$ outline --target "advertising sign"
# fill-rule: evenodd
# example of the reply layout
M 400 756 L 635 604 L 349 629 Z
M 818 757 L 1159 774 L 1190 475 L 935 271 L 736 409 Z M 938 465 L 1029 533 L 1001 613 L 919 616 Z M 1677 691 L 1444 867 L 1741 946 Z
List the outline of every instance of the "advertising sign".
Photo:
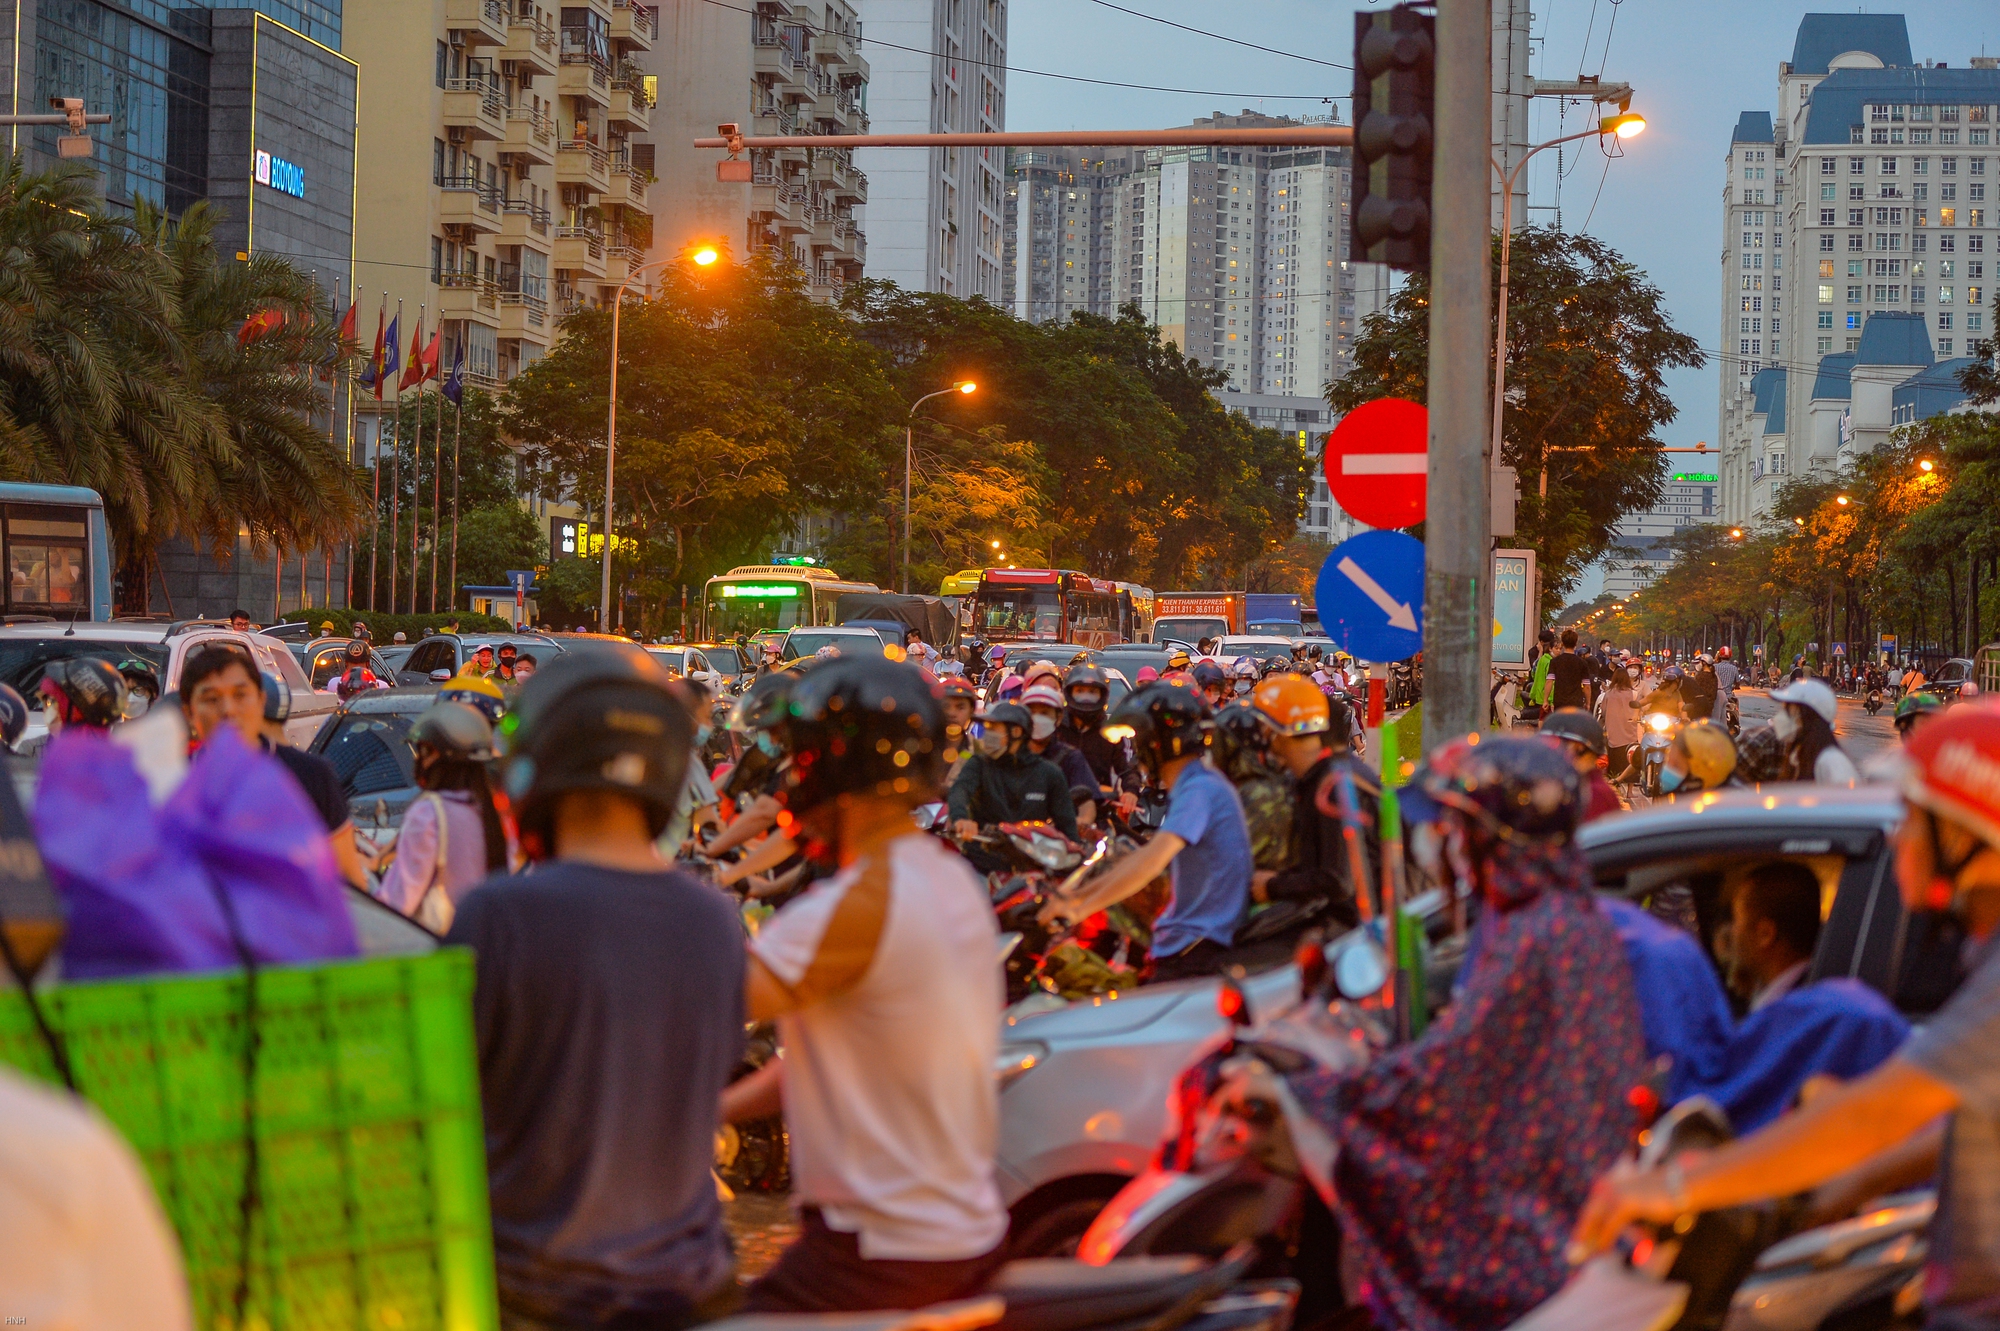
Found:
M 1535 641 L 1536 609 L 1538 601 L 1536 551 L 1500 549 L 1494 552 L 1492 664 L 1497 667 L 1526 668 L 1528 647 Z

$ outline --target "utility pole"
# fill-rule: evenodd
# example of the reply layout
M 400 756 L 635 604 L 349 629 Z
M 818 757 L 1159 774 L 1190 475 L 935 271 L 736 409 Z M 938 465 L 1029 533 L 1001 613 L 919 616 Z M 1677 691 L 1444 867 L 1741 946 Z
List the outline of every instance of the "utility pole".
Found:
M 1491 0 L 1493 104 L 1491 135 L 1492 155 L 1499 165 L 1502 179 L 1510 181 L 1511 187 L 1493 199 L 1491 226 L 1497 230 L 1503 225 L 1503 213 L 1510 211 L 1503 195 L 1512 193 L 1511 214 L 1515 227 L 1525 223 L 1528 216 L 1527 180 L 1524 172 L 1517 180 L 1511 175 L 1529 151 L 1529 102 L 1535 91 L 1530 65 L 1530 0 Z
M 1430 259 L 1431 290 L 1428 383 L 1429 451 L 1426 565 L 1424 747 L 1428 751 L 1488 724 L 1491 649 L 1492 573 L 1487 369 L 1491 362 L 1489 293 L 1490 271 L 1491 40 L 1493 24 L 1490 0 L 1441 0 L 1437 7 L 1434 156 Z

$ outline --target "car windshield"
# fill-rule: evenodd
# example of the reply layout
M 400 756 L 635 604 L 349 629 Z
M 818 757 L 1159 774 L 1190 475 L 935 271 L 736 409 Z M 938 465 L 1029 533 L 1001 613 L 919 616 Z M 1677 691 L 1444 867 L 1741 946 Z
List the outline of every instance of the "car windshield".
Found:
M 732 675 L 741 673 L 746 668 L 741 657 L 735 648 L 726 646 L 706 646 L 702 650 L 714 669 L 723 673 Z
M 1216 650 L 1223 655 L 1241 655 L 1246 654 L 1263 657 L 1288 655 L 1291 645 L 1288 640 L 1271 637 L 1233 637 L 1224 639 Z
M 347 797 L 352 798 L 414 786 L 414 754 L 406 738 L 417 714 L 369 712 L 339 717 L 320 752 L 333 766 Z
M 831 645 L 844 654 L 851 654 L 881 649 L 881 639 L 871 631 L 843 632 L 800 630 L 788 635 L 782 655 L 786 660 L 812 656 L 823 646 Z
M 685 667 L 685 650 L 678 648 L 655 648 L 647 649 L 663 668 L 677 672 L 683 672 Z
M 1228 622 L 1220 617 L 1199 616 L 1156 619 L 1153 629 L 1154 642 L 1170 639 L 1193 644 L 1203 640 L 1222 636 L 1228 632 Z
M 976 598 L 973 634 L 991 639 L 1041 638 L 1051 640 L 1060 639 L 1065 629 L 1057 592 L 1051 588 L 1034 589 L 984 586 Z
M 0 640 L 0 679 L 20 692 L 31 709 L 39 710 L 44 705 L 37 689 L 50 662 L 87 657 L 96 658 L 115 666 L 127 660 L 140 659 L 152 663 L 164 680 L 168 662 L 168 650 L 163 643 L 116 642 L 90 638 L 53 635 L 46 638 Z
M 345 669 L 345 644 L 331 647 L 315 647 L 309 676 L 314 690 L 324 689 L 330 680 Z M 371 651 L 368 667 L 378 678 L 390 679 L 392 670 L 381 654 Z

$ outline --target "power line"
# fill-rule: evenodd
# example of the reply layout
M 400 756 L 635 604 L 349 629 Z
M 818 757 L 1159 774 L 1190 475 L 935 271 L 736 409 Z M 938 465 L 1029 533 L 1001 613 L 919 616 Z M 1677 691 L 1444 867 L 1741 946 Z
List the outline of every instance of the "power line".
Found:
M 1194 27 L 1158 16 L 1149 14 L 1113 3 L 1109 0 L 1091 0 L 1092 3 L 1136 17 L 1216 40 L 1272 54 L 1351 72 L 1352 66 L 1325 60 L 1295 52 L 1282 50 Z
M 876 46 L 944 59 L 971 66 L 998 69 L 1006 73 L 1049 78 L 1064 81 L 1132 90 L 1151 91 L 1173 94 L 1233 98 L 1324 102 L 1344 94 L 1284 94 L 1180 88 L 1101 79 L 1022 68 L 961 55 L 951 55 L 930 49 L 903 45 L 864 35 L 855 40 Z M 720 0 L 703 0 L 705 4 L 755 16 L 757 11 Z M 833 29 L 815 29 L 809 23 L 789 24 L 827 35 L 838 35 Z

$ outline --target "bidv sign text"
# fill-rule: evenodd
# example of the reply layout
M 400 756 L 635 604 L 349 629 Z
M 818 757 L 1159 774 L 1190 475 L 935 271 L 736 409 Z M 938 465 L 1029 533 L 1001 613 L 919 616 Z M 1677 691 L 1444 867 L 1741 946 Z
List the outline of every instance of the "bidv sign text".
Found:
M 303 198 L 305 190 L 304 172 L 302 167 L 261 150 L 255 153 L 255 181 L 295 197 Z

